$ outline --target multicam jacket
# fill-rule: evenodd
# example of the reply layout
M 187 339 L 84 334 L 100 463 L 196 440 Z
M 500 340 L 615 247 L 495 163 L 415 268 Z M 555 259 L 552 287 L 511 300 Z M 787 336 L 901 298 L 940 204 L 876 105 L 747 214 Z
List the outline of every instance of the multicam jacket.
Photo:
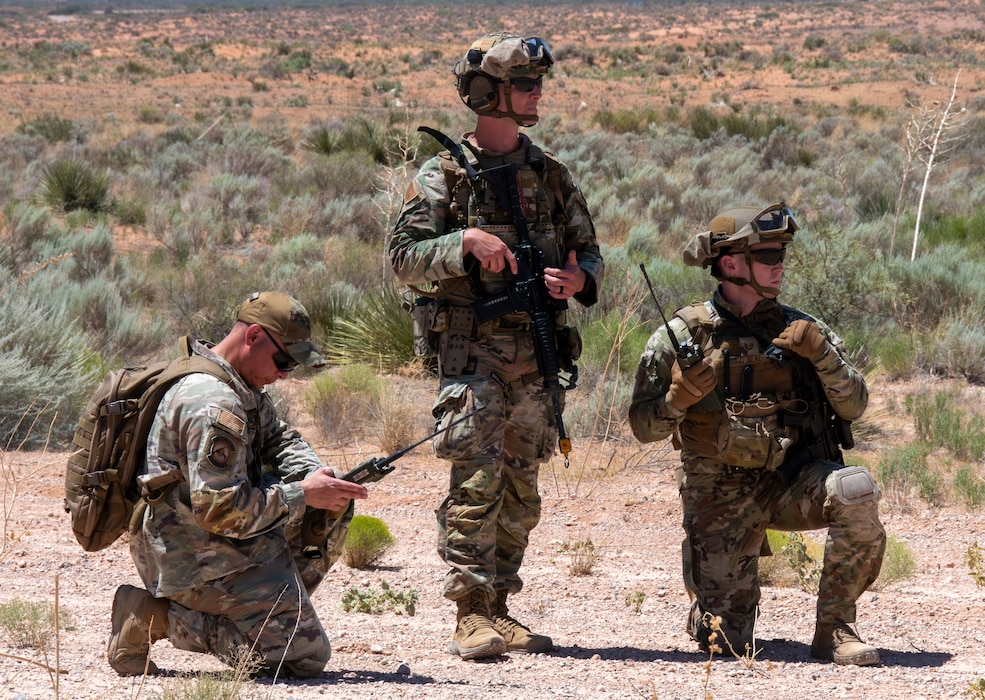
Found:
M 445 152 L 427 161 L 408 188 L 389 248 L 392 266 L 399 279 L 406 284 L 425 289 L 435 282 L 438 294 L 454 304 L 466 305 L 485 295 L 501 291 L 510 280 L 510 272 L 495 274 L 480 269 L 471 256 L 463 256 L 463 235 L 466 228 L 477 226 L 502 238 L 513 249 L 517 241 L 511 212 L 502 209 L 491 188 L 487 187 L 478 197 L 474 197 L 465 174 Z M 587 307 L 596 302 L 604 267 L 594 229 L 583 194 L 574 183 L 567 168 L 554 157 L 532 144 L 527 135 L 520 135 L 521 147 L 506 156 L 483 150 L 476 152 L 465 142 L 465 152 L 478 170 L 507 162 L 523 165 L 520 174 L 521 195 L 532 242 L 545 252 L 548 267 L 562 267 L 569 251 L 576 251 L 578 263 L 589 277 L 585 289 L 573 297 Z M 479 280 L 466 281 L 471 272 Z
M 160 502 L 148 504 L 140 530 L 131 533 L 131 552 L 146 587 L 154 596 L 166 596 L 271 560 L 288 546 L 284 526 L 299 523 L 305 513 L 305 500 L 299 480 L 323 465 L 309 445 L 279 418 L 267 392 L 248 387 L 227 362 L 199 341 L 191 349 L 219 364 L 232 377 L 229 384 L 206 374 L 192 374 L 178 381 L 162 398 L 148 440 L 146 473 L 138 478 L 142 483 L 169 470 L 180 470 L 184 479 Z
M 796 419 L 810 410 L 809 402 L 817 402 L 815 374 L 831 409 L 846 421 L 858 418 L 867 406 L 868 392 L 861 374 L 845 359 L 842 340 L 824 323 L 797 310 L 770 300 L 763 300 L 750 314 L 738 321 L 738 308 L 726 302 L 718 291 L 713 300 L 678 310 L 668 325 L 680 344 L 693 339 L 701 346 L 705 356 L 713 356 L 718 378 L 718 387 L 682 414 L 664 400 L 671 381 L 671 365 L 677 358 L 665 325 L 651 336 L 639 364 L 629 416 L 634 435 L 643 443 L 661 440 L 672 434 L 685 462 L 691 459 L 717 460 L 728 466 L 779 468 L 802 436 Z M 815 322 L 832 348 L 814 362 L 790 355 L 770 353 L 768 344 L 793 320 L 801 317 Z

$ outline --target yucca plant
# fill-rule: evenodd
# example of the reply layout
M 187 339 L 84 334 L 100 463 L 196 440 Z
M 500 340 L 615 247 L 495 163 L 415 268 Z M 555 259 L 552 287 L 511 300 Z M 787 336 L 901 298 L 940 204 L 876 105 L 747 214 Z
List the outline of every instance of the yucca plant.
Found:
M 85 163 L 74 160 L 56 160 L 42 167 L 39 197 L 40 201 L 58 211 L 67 212 L 81 209 L 96 213 L 107 211 L 110 207 L 110 189 L 111 179 L 107 172 L 98 172 Z

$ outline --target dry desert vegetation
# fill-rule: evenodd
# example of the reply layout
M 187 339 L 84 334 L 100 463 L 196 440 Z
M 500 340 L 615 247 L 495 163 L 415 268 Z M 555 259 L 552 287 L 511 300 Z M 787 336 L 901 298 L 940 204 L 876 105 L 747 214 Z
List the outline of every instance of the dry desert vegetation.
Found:
M 985 84 L 979 53 L 985 22 L 979 2 L 708 3 L 349 4 L 321 7 L 182 10 L 168 7 L 55 14 L 42 7 L 0 8 L 0 135 L 46 113 L 90 124 L 92 138 L 112 141 L 143 132 L 162 133 L 178 120 L 204 131 L 231 114 L 253 121 L 285 120 L 300 131 L 312 121 L 405 110 L 424 119 L 439 111 L 460 112 L 448 70 L 470 40 L 486 30 L 505 29 L 546 37 L 560 59 L 544 103 L 565 119 L 590 119 L 595 112 L 700 105 L 773 105 L 784 109 L 872 111 L 900 109 L 909 96 L 931 94 L 945 100 L 956 75 L 959 100 L 972 101 Z M 398 542 L 377 566 L 361 571 L 338 565 L 314 598 L 333 643 L 333 657 L 324 676 L 314 681 L 246 684 L 239 698 L 614 698 L 926 698 L 982 697 L 985 592 L 971 575 L 965 556 L 985 535 L 985 512 L 957 502 L 929 503 L 910 485 L 887 490 L 883 515 L 888 532 L 913 555 L 913 573 L 867 593 L 860 602 L 858 630 L 883 653 L 879 667 L 842 669 L 810 658 L 814 597 L 795 583 L 765 586 L 755 659 L 706 659 L 683 632 L 687 600 L 681 584 L 679 508 L 671 476 L 676 456 L 667 443 L 645 449 L 630 440 L 577 440 L 570 468 L 555 459 L 541 474 L 544 511 L 524 564 L 525 590 L 515 598 L 515 614 L 556 641 L 551 654 L 468 663 L 445 653 L 455 613 L 438 591 L 444 571 L 434 549 L 434 509 L 444 495 L 446 469 L 422 447 L 400 461 L 395 472 L 375 486 L 358 512 L 383 518 Z M 55 601 L 67 625 L 42 653 L 0 636 L 0 696 L 17 699 L 189 697 L 174 690 L 222 667 L 214 660 L 155 644 L 153 656 L 168 676 L 121 680 L 105 662 L 113 590 L 122 583 L 140 584 L 123 541 L 100 553 L 84 554 L 72 537 L 61 502 L 65 452 L 16 450 L 0 453 L 3 497 L 0 601 Z M 929 376 L 893 382 L 873 379 L 869 429 L 849 457 L 873 467 L 883 451 L 912 437 L 914 429 L 905 399 L 955 389 L 969 408 L 982 403 L 982 387 Z M 310 379 L 290 379 L 282 391 L 298 425 L 328 462 L 348 467 L 382 452 L 370 434 L 346 441 L 326 436 L 300 400 Z M 416 615 L 344 613 L 339 602 L 351 588 L 380 590 L 384 582 L 396 591 L 417 591 Z M 435 381 L 410 374 L 394 379 L 415 401 L 417 433 L 425 434 Z M 116 229 L 120 251 L 155 245 L 141 230 Z M 934 43 L 935 65 L 920 61 Z

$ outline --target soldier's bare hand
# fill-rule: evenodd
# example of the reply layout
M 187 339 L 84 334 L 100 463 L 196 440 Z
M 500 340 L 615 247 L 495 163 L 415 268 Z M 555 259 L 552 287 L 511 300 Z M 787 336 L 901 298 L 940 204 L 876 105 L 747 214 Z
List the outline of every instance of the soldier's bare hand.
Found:
M 486 232 L 478 228 L 469 228 L 464 231 L 463 238 L 463 254 L 471 253 L 480 263 L 483 268 L 494 273 L 499 273 L 508 267 L 514 275 L 518 270 L 516 257 L 504 241 L 495 235 Z
M 311 473 L 300 482 L 304 492 L 306 505 L 312 507 L 325 510 L 336 511 L 348 506 L 349 501 L 356 499 L 364 499 L 368 497 L 368 492 L 365 486 L 342 480 L 336 477 L 332 469 L 320 468 Z
M 544 267 L 544 279 L 549 295 L 556 299 L 566 299 L 583 290 L 587 279 L 585 271 L 578 265 L 576 251 L 570 250 L 563 268 Z
M 823 356 L 828 346 L 827 341 L 816 324 L 806 319 L 799 319 L 794 321 L 783 330 L 778 337 L 772 341 L 775 346 L 790 350 L 798 355 L 807 359 L 813 359 Z

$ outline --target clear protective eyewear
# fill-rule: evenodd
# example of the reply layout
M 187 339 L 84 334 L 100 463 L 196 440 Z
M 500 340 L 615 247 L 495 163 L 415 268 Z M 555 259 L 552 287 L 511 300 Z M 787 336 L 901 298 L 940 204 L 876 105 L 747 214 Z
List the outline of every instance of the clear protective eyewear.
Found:
M 751 222 L 751 226 L 758 233 L 787 232 L 791 233 L 800 230 L 793 213 L 786 203 L 782 202 L 768 207 L 755 216 Z

